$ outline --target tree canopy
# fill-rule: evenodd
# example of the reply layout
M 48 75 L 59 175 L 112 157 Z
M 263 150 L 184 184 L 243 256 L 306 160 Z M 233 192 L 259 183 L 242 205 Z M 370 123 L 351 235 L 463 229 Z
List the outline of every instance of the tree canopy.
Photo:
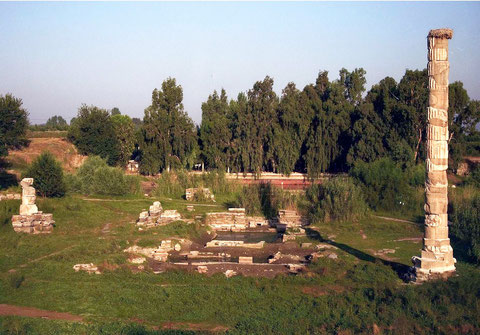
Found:
M 28 126 L 28 113 L 22 106 L 22 100 L 17 98 L 10 94 L 4 95 L 6 96 L 0 95 L 0 157 L 7 155 L 9 149 L 19 148 L 28 145 L 29 142 L 26 137 L 26 134 Z

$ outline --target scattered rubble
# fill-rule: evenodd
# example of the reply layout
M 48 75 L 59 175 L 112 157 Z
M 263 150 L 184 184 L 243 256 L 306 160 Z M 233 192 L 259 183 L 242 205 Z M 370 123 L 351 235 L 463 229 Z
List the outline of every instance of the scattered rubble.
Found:
M 237 275 L 237 272 L 236 272 L 232 270 L 226 270 L 225 273 L 224 273 L 227 278 L 230 278 Z
M 196 267 L 198 268 L 196 269 L 198 273 L 203 274 L 207 273 L 208 271 L 208 270 L 207 266 L 200 266 L 202 265 Z
M 173 249 L 171 240 L 161 240 L 161 245 L 155 248 L 143 248 L 135 245 L 128 248 L 123 251 L 125 252 L 143 255 L 158 261 L 163 262 L 167 262 L 169 252 Z
M 130 263 L 135 264 L 143 264 L 146 260 L 146 258 L 144 257 L 136 257 L 134 258 L 130 258 L 129 261 Z
M 186 208 L 188 212 L 192 212 L 195 211 L 194 206 L 192 205 L 187 205 Z
M 209 189 L 210 188 L 187 188 L 185 192 L 185 197 L 187 201 L 191 201 L 196 199 L 198 197 L 202 199 L 210 200 L 215 202 L 215 200 L 214 196 Z
M 375 252 L 374 251 L 374 255 L 379 256 L 379 255 L 392 254 L 396 252 L 396 250 L 392 249 L 382 249 L 380 250 L 379 250 Z
M 139 218 L 137 222 L 137 226 L 148 228 L 155 227 L 155 226 L 167 224 L 171 222 L 180 220 L 181 216 L 177 210 L 163 210 L 161 203 L 159 201 L 155 201 L 148 211 L 142 211 L 139 216 Z
M 290 273 L 295 274 L 296 274 L 304 270 L 305 266 L 301 264 L 287 264 L 286 266 Z
M 73 266 L 73 268 L 75 271 L 76 272 L 81 271 L 85 271 L 89 273 L 90 274 L 94 273 L 97 274 L 101 274 L 97 266 L 96 266 L 92 263 L 88 263 L 90 264 L 77 264 Z

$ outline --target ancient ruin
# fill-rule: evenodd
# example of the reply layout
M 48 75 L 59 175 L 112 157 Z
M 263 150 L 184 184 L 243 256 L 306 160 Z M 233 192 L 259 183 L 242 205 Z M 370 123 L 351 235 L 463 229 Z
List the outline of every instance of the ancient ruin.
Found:
M 218 231 L 241 231 L 247 229 L 247 220 L 245 214 L 245 208 L 229 208 L 227 212 L 219 212 L 207 213 L 206 222 L 213 230 Z
M 36 199 L 36 194 L 35 189 L 33 186 L 33 178 L 25 178 L 21 181 L 22 191 L 22 203 L 20 207 L 20 215 L 12 215 L 12 225 L 15 231 L 16 232 L 20 232 L 37 234 L 44 233 L 50 233 L 53 229 L 54 222 L 52 214 L 45 214 L 38 210 L 38 208 L 35 203 Z
M 176 221 L 181 219 L 181 215 L 179 214 L 177 210 L 163 210 L 161 203 L 158 201 L 156 201 L 150 206 L 148 211 L 142 211 L 139 216 L 139 218 L 137 222 L 137 226 L 145 228 L 149 228 L 170 223 L 171 222 Z
M 448 167 L 448 142 L 449 138 L 448 127 L 448 78 L 449 72 L 448 49 L 448 40 L 452 38 L 454 32 L 450 29 L 436 29 L 429 32 L 427 39 L 428 52 L 429 104 L 427 111 L 427 142 L 426 175 L 425 189 L 426 193 L 425 202 L 425 232 L 421 257 L 412 257 L 418 281 L 441 276 L 447 276 L 455 271 L 455 260 L 448 236 L 448 216 L 447 212 L 448 202 L 448 196 L 447 191 L 448 183 L 446 171 Z
M 198 197 L 198 199 L 214 201 L 215 203 L 215 199 L 209 188 L 187 188 L 185 193 L 185 197 L 187 201 L 197 200 Z

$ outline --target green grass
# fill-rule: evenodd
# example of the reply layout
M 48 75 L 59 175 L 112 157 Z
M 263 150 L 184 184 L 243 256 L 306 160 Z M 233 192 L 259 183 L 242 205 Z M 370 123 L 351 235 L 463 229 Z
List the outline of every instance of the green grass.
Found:
M 175 209 L 190 217 L 208 212 L 226 210 L 225 202 L 197 204 L 193 213 L 186 212 L 187 201 L 178 199 L 128 197 L 116 198 L 111 201 L 89 201 L 76 196 L 60 199 L 38 199 L 39 210 L 54 213 L 56 227 L 51 235 L 33 235 L 15 234 L 8 219 L 18 209 L 19 201 L 0 201 L 0 303 L 4 303 L 72 313 L 83 316 L 87 323 L 75 323 L 15 317 L 0 317 L 0 333 L 77 334 L 154 334 L 153 327 L 168 321 L 212 324 L 227 326 L 231 334 L 329 334 L 349 330 L 355 333 L 371 334 L 374 322 L 386 333 L 460 334 L 460 326 L 480 329 L 480 304 L 477 296 L 480 291 L 480 269 L 465 263 L 458 263 L 458 276 L 447 281 L 404 286 L 393 268 L 371 253 L 386 248 L 396 250 L 395 254 L 386 255 L 395 262 L 410 265 L 410 257 L 419 254 L 421 243 L 394 241 L 401 238 L 422 236 L 421 226 L 369 217 L 357 223 L 321 225 L 306 240 L 316 243 L 333 235 L 334 245 L 338 246 L 339 260 L 319 258 L 304 274 L 296 276 L 281 276 L 274 279 L 243 277 L 226 278 L 221 274 L 210 277 L 178 271 L 154 274 L 150 270 L 140 273 L 131 272 L 123 249 L 133 244 L 154 245 L 164 237 L 195 238 L 206 229 L 198 224 L 175 223 L 139 232 L 134 223 L 142 209 L 148 209 L 154 200 L 160 200 L 164 209 Z M 72 270 L 73 264 L 91 262 L 107 267 L 102 275 L 90 275 Z M 305 294 L 305 288 L 324 290 L 329 294 Z M 110 233 L 103 234 L 101 228 L 110 223 Z M 132 320 L 143 320 L 143 325 L 132 325 Z M 10 269 L 16 269 L 15 276 L 9 273 Z M 362 239 L 361 230 L 368 238 Z

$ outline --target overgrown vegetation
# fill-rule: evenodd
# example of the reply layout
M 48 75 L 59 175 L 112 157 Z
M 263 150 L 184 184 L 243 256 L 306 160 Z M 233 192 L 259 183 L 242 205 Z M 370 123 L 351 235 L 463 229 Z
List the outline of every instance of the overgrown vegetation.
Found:
M 273 186 L 269 183 L 262 183 L 260 184 L 255 184 L 242 187 L 241 190 L 237 192 L 235 200 L 232 204 L 235 207 L 245 208 L 248 215 L 261 215 L 270 218 L 277 217 L 279 209 L 295 209 L 297 204 L 298 197 L 294 194 L 288 192 Z
M 135 194 L 139 192 L 140 188 L 138 176 L 125 175 L 122 169 L 108 166 L 106 160 L 105 160 L 98 156 L 90 156 L 80 167 L 75 174 L 66 176 L 66 181 L 70 192 L 75 192 L 88 195 L 92 194 L 105 195 L 118 195 Z
M 209 188 L 215 197 L 220 196 L 224 196 L 233 193 L 241 187 L 237 184 L 227 180 L 223 171 L 212 171 L 202 174 L 191 174 L 184 170 L 177 170 L 179 171 L 163 172 L 155 181 L 157 184 L 155 191 L 155 196 L 161 196 L 177 198 L 182 198 L 185 194 L 186 188 L 198 187 L 205 188 Z
M 352 221 L 356 221 L 366 215 L 367 207 L 360 187 L 356 186 L 350 178 L 334 178 L 322 184 L 316 184 L 311 186 L 306 192 L 306 198 L 308 202 L 307 212 L 310 222 L 315 223 L 319 222 Z
M 403 169 L 390 158 L 383 158 L 370 163 L 359 162 L 351 171 L 351 175 L 362 188 L 362 192 L 369 207 L 375 210 L 381 210 L 394 211 L 404 213 L 421 213 L 423 200 L 415 187 L 423 185 L 425 173 L 423 166 L 414 166 Z
M 457 190 L 450 197 L 450 208 L 449 219 L 452 223 L 450 226 L 450 233 L 453 238 L 460 242 L 459 245 L 466 249 L 467 255 L 472 258 L 475 262 L 480 263 L 480 190 L 473 188 L 468 188 L 461 190 Z
M 33 186 L 38 194 L 44 197 L 61 197 L 65 195 L 66 189 L 64 178 L 63 170 L 60 164 L 53 156 L 50 152 L 44 152 L 36 158 L 28 168 L 23 175 L 23 178 L 34 178 L 34 182 Z

